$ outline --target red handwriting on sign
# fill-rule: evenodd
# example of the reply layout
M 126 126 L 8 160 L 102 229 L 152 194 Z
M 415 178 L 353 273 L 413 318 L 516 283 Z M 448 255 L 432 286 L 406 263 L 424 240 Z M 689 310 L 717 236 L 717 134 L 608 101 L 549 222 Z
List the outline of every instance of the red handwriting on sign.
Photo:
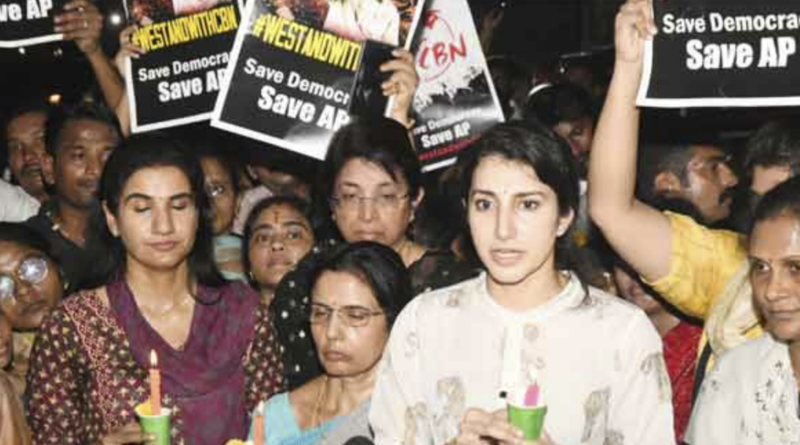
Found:
M 440 14 L 439 10 L 430 10 L 425 21 L 423 36 L 418 53 L 417 62 L 418 67 L 423 73 L 423 80 L 432 80 L 444 74 L 451 65 L 458 59 L 467 57 L 467 45 L 463 34 L 456 35 L 450 25 Z

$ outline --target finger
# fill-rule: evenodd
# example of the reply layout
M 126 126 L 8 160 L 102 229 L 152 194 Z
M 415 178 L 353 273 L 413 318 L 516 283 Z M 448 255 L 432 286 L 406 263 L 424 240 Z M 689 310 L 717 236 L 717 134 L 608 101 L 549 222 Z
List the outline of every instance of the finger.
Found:
M 413 88 L 417 83 L 418 80 L 415 73 L 411 73 L 399 71 L 395 71 L 387 80 L 382 83 L 382 86 L 401 85 Z
M 410 51 L 403 48 L 398 48 L 392 51 L 393 56 L 398 59 L 404 60 L 410 63 L 414 63 L 414 55 Z
M 497 440 L 510 443 L 518 443 L 523 441 L 524 435 L 520 430 L 504 420 L 496 420 L 489 423 L 484 434 Z
M 381 64 L 379 68 L 381 72 L 400 71 L 415 73 L 415 67 L 412 59 L 410 60 L 406 59 L 396 58 Z

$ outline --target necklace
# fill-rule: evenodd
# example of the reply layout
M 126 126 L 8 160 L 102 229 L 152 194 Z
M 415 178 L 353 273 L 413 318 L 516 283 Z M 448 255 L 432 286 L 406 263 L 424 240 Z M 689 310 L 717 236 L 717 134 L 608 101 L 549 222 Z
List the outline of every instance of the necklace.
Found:
M 166 309 L 156 310 L 152 307 L 141 305 L 139 306 L 141 311 L 154 318 L 162 318 L 175 310 L 183 307 L 192 299 L 188 298 L 188 294 L 184 294 L 182 298 L 178 302 L 174 302 L 168 307 Z
M 325 375 L 323 375 L 323 381 L 320 389 L 318 393 L 317 397 L 312 414 L 310 429 L 318 426 L 319 414 L 321 404 L 327 391 L 327 385 L 328 377 Z

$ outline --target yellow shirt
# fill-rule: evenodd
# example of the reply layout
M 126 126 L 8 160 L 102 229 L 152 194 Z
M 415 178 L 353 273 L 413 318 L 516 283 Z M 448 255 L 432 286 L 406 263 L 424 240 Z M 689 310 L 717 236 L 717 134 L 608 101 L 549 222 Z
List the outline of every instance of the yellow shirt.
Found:
M 762 331 L 752 306 L 752 293 L 747 274 L 747 254 L 744 236 L 731 231 L 710 229 L 683 215 L 666 212 L 671 224 L 671 253 L 669 274 L 650 284 L 660 295 L 685 314 L 703 320 L 705 325 L 699 351 L 710 341 L 715 356 L 750 339 L 761 335 Z

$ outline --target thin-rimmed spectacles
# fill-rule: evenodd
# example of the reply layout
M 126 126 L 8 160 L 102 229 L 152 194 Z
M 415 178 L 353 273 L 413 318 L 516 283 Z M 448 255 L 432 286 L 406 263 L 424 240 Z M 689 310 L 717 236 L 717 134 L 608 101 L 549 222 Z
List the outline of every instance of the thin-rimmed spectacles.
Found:
M 309 311 L 309 320 L 312 325 L 316 324 L 329 323 L 332 315 L 336 313 L 341 321 L 346 325 L 350 327 L 362 327 L 367 325 L 372 317 L 385 314 L 383 311 L 373 310 L 363 306 L 351 305 L 336 308 L 318 303 L 311 303 Z

